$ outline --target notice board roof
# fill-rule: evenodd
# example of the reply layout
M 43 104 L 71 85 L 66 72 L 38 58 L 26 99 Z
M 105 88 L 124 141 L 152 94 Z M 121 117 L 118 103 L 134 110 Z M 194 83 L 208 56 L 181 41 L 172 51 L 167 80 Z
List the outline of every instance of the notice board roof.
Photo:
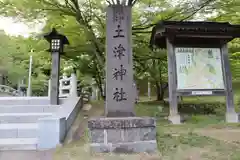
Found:
M 173 43 L 180 43 L 190 44 L 203 43 L 210 44 L 221 40 L 230 41 L 235 38 L 236 38 L 240 37 L 240 25 L 231 25 L 230 23 L 226 22 L 216 22 L 194 21 L 159 21 L 161 22 L 157 23 L 155 27 L 153 27 L 151 36 L 150 45 L 151 47 L 155 45 L 156 46 L 160 48 L 166 48 L 166 39 L 167 37 L 172 40 L 173 40 Z

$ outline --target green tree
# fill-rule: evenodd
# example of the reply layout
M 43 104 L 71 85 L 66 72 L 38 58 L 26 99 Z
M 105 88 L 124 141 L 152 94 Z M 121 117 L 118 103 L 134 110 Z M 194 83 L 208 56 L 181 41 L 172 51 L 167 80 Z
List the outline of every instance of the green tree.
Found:
M 0 3 L 2 15 L 16 17 L 18 20 L 31 22 L 35 21 L 46 22 L 43 32 L 49 31 L 52 26 L 56 27 L 61 32 L 67 35 L 72 45 L 66 48 L 66 54 L 62 56 L 67 61 L 75 62 L 75 66 L 81 71 L 82 75 L 92 76 L 95 80 L 104 98 L 102 85 L 104 82 L 105 70 L 104 72 L 105 58 L 105 29 L 105 9 L 106 5 L 103 0 L 67 0 L 63 1 L 55 0 L 2 0 Z M 182 1 L 177 3 L 165 0 L 138 0 L 133 9 L 133 27 L 132 25 L 134 45 L 134 57 L 137 62 L 134 64 L 139 64 L 140 62 L 145 60 L 149 62 L 149 70 L 138 69 L 136 75 L 141 75 L 146 72 L 151 73 L 151 78 L 157 86 L 158 90 L 161 85 L 158 78 L 162 76 L 161 81 L 167 81 L 162 77 L 166 77 L 166 58 L 162 58 L 156 57 L 157 53 L 148 50 L 146 53 L 141 52 L 141 44 L 144 43 L 143 50 L 147 50 L 149 36 L 152 28 L 159 20 L 183 20 L 190 19 L 198 12 L 202 10 L 209 5 L 213 5 L 213 0 L 202 0 L 197 3 L 189 3 L 189 1 Z M 88 58 L 81 58 L 81 55 L 86 55 Z M 157 76 L 152 73 L 159 72 L 161 73 Z M 140 42 L 140 37 L 144 41 Z

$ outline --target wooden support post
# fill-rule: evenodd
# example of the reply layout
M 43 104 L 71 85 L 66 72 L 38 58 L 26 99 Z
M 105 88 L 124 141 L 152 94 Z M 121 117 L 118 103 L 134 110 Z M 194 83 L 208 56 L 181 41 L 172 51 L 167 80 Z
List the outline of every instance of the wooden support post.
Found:
M 222 45 L 221 50 L 222 55 L 223 75 L 225 87 L 226 103 L 226 122 L 233 123 L 237 123 L 238 121 L 238 115 L 235 111 L 234 104 L 234 99 L 232 87 L 232 76 L 231 72 L 229 59 L 228 56 L 228 50 L 227 45 L 226 43 Z
M 168 53 L 167 52 L 168 58 L 168 74 L 169 92 L 169 121 L 170 121 L 174 124 L 180 124 L 180 116 L 178 113 L 178 102 L 176 88 L 177 90 L 176 68 L 176 61 L 173 44 L 170 42 L 169 38 L 166 39 L 167 43 L 167 47 Z

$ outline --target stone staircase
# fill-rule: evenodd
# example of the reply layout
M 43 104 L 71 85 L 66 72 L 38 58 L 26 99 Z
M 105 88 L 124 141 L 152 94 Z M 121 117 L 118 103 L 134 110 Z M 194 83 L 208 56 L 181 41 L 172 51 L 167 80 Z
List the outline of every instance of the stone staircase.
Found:
M 52 115 L 56 111 L 59 106 L 55 106 L 51 105 L 48 98 L 32 98 L 28 99 L 23 97 L 19 98 L 7 97 L 10 99 L 0 99 L 0 150 L 37 150 L 38 134 L 38 119 L 44 117 Z

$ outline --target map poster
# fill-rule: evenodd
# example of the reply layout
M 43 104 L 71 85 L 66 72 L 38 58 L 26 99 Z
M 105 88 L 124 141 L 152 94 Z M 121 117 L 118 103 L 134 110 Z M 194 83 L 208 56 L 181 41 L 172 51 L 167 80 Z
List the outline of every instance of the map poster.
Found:
M 224 89 L 223 73 L 222 69 L 221 52 L 219 48 L 184 48 L 180 47 L 176 48 L 175 49 L 176 60 L 177 74 L 177 90 L 184 89 L 194 90 L 199 89 Z

